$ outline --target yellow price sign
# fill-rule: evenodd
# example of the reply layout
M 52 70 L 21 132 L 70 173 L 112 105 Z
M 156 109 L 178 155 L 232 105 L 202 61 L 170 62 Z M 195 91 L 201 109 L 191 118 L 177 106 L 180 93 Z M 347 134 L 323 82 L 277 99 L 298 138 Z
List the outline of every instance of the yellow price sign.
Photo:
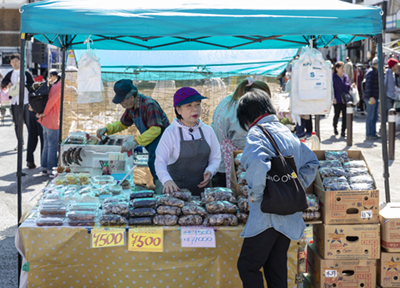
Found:
M 125 245 L 125 229 L 115 229 L 106 228 L 102 229 L 92 229 L 91 232 L 91 248 L 99 248 L 110 247 L 121 246 Z
M 128 244 L 128 250 L 131 251 L 154 252 L 163 252 L 163 227 L 155 227 L 153 228 L 135 228 L 129 229 Z

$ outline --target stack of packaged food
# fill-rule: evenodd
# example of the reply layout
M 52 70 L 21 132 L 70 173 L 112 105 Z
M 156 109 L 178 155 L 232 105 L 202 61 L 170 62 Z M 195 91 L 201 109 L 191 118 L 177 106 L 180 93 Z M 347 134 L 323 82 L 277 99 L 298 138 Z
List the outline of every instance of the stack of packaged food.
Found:
M 157 199 L 153 198 L 154 192 L 151 190 L 146 190 L 142 191 L 131 192 L 130 197 L 132 206 L 129 210 L 129 225 L 151 225 L 153 222 L 153 218 L 156 213 L 154 208 L 156 205 L 156 200 Z

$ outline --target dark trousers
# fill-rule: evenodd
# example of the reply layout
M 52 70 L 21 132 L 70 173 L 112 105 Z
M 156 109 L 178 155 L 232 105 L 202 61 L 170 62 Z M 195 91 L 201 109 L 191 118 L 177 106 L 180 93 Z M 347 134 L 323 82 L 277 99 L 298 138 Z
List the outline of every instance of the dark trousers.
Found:
M 341 112 L 342 114 L 342 128 L 341 132 L 344 133 L 346 130 L 346 118 L 347 120 L 346 113 L 346 104 L 340 103 L 332 105 L 334 106 L 334 110 L 333 127 L 336 128 L 337 128 L 338 122 L 340 115 Z
M 28 135 L 27 158 L 27 162 L 31 162 L 34 163 L 34 152 L 36 149 L 38 142 L 39 138 L 40 139 L 41 149 L 41 155 L 44 145 L 43 134 L 43 130 L 42 126 L 37 122 L 38 118 L 35 116 L 37 112 L 29 111 L 29 122 Z
M 296 134 L 298 137 L 302 137 L 306 134 L 308 135 L 306 136 L 311 136 L 313 128 L 312 121 L 312 117 L 310 114 L 310 119 L 306 120 L 302 118 L 301 119 L 301 125 L 296 124 Z M 306 128 L 306 133 L 305 131 Z
M 287 288 L 287 252 L 291 240 L 271 227 L 258 235 L 249 238 L 245 238 L 243 244 L 237 265 L 240 277 L 243 283 L 243 288 L 263 288 L 263 277 L 260 269 L 263 268 L 267 284 L 268 287 L 279 288 Z
M 18 118 L 19 120 L 18 114 L 19 116 L 19 106 L 17 105 L 11 105 L 11 111 L 14 124 L 15 128 L 15 131 L 17 139 L 18 139 L 18 128 L 20 124 Z M 28 122 L 29 116 L 28 104 L 25 104 L 23 110 L 23 122 L 27 126 L 28 132 L 29 130 L 29 126 Z M 23 141 L 23 139 L 20 140 Z M 23 133 L 22 134 L 23 136 Z
M 223 173 L 217 172 L 212 179 L 212 187 L 226 187 L 226 173 Z

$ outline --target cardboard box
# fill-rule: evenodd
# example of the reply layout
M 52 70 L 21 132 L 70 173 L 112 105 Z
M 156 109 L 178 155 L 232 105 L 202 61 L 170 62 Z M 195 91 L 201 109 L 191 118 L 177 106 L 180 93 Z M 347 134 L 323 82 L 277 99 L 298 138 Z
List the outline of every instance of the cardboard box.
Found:
M 381 242 L 382 246 L 386 251 L 391 252 L 400 252 L 400 203 L 389 203 L 380 211 L 381 231 Z
M 315 245 L 308 245 L 308 274 L 312 283 L 315 288 L 350 287 L 357 287 L 372 288 L 376 287 L 376 260 L 368 260 L 350 259 L 346 260 L 342 259 L 338 260 L 327 260 L 322 258 L 315 249 Z
M 237 176 L 236 174 L 237 166 L 234 161 L 236 156 L 241 153 L 243 153 L 243 150 L 237 150 L 232 152 L 231 172 L 231 189 L 236 193 L 236 197 L 237 196 L 244 194 L 240 191 L 240 186 L 237 182 Z
M 313 226 L 313 242 L 317 248 L 321 256 L 325 259 L 379 259 L 380 255 L 380 224 L 358 225 L 335 225 L 317 224 Z
M 380 261 L 378 261 L 378 278 L 379 284 L 383 287 L 400 287 L 400 253 L 396 253 L 382 252 Z
M 317 173 L 317 176 L 314 182 L 314 193 L 319 197 L 321 209 L 320 208 L 323 223 L 328 224 L 366 224 L 379 223 L 379 190 L 362 190 L 340 191 L 325 191 L 319 173 Z M 347 151 L 350 159 L 354 159 L 365 160 L 365 159 L 361 151 Z M 321 150 L 316 150 L 315 153 L 319 160 L 325 160 L 325 151 Z M 373 179 L 373 176 L 367 164 L 368 171 Z M 374 184 L 376 188 L 376 184 L 374 180 Z

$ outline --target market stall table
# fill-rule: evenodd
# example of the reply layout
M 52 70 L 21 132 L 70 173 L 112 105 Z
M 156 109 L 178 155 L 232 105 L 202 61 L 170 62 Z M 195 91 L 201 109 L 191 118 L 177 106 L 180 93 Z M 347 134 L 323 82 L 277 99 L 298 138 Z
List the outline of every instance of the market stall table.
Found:
M 236 227 L 218 227 L 215 233 L 216 239 L 216 248 L 181 248 L 180 231 L 180 226 L 164 227 L 164 252 L 136 252 L 128 251 L 127 245 L 123 246 L 106 248 L 91 248 L 90 241 L 90 235 L 87 228 L 63 226 L 59 227 L 38 227 L 32 222 L 24 221 L 18 230 L 16 237 L 16 244 L 28 265 L 24 265 L 27 277 L 27 287 L 202 287 L 242 287 L 236 266 L 237 260 L 243 241 L 240 234 L 244 226 L 240 225 Z M 288 277 L 289 287 L 297 287 L 295 280 L 297 269 L 297 262 L 298 242 L 292 241 L 288 253 Z

